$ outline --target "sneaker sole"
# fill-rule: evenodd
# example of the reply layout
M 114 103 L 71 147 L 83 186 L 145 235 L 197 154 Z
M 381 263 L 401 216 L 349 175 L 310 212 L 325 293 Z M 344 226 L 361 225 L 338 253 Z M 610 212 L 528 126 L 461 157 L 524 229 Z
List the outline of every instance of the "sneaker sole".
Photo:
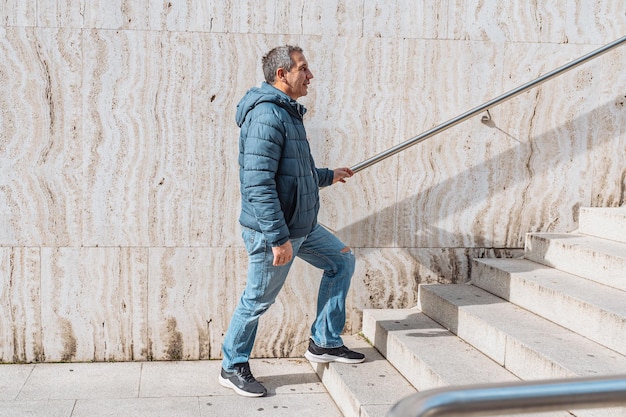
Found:
M 353 364 L 360 363 L 364 362 L 365 358 L 353 359 L 335 356 L 326 354 L 320 355 L 316 355 L 307 350 L 304 355 L 306 359 L 307 359 L 311 362 L 320 363 L 328 363 L 335 362 Z
M 220 375 L 219 378 L 219 383 L 224 387 L 232 389 L 238 394 L 245 397 L 261 397 L 265 395 L 267 393 L 253 393 L 245 391 L 241 389 L 235 385 L 229 380 L 224 378 Z

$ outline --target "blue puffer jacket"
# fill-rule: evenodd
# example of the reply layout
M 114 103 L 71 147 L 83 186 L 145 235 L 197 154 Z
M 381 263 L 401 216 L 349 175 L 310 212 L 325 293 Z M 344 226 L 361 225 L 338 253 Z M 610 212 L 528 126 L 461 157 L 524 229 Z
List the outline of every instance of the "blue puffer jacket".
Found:
M 310 150 L 303 123 L 304 107 L 281 91 L 264 82 L 260 87 L 254 87 L 247 92 L 237 106 L 236 121 L 240 128 L 239 149 L 240 183 L 242 206 L 239 220 L 242 226 L 262 232 L 272 246 L 282 245 L 290 238 L 298 238 L 307 235 L 317 223 L 317 216 L 319 209 L 319 187 L 332 185 L 333 170 L 316 168 Z

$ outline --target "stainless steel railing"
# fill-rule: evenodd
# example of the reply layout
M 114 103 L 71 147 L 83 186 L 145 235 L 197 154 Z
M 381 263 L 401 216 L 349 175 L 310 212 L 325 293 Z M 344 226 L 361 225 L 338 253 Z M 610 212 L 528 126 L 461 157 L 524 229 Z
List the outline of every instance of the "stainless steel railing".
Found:
M 534 80 L 522 85 L 499 96 L 435 127 L 419 135 L 405 141 L 385 151 L 351 167 L 352 171 L 358 172 L 425 140 L 446 130 L 480 113 L 506 101 L 570 70 L 615 48 L 619 47 L 626 42 L 626 35 L 573 61 L 543 75 Z
M 520 382 L 462 387 L 450 387 L 426 391 L 412 395 L 398 402 L 388 413 L 388 417 L 461 417 L 499 415 L 510 413 L 528 413 L 548 411 L 570 411 L 578 409 L 601 408 L 626 406 L 626 375 L 568 379 L 534 382 Z

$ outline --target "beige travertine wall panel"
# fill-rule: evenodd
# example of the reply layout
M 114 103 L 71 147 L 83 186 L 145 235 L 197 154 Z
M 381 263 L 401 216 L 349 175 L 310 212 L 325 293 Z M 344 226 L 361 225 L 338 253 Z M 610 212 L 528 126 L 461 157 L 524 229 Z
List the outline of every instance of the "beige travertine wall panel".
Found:
M 39 300 L 40 288 L 40 248 L 21 248 L 1 247 L 0 252 L 0 276 L 4 279 L 0 288 L 0 312 L 3 319 L 0 322 L 0 362 L 30 362 L 43 360 L 42 326 Z
M 287 33 L 301 33 L 307 35 L 318 35 L 323 34 L 327 36 L 352 37 L 361 37 L 364 33 L 364 28 L 367 23 L 365 18 L 361 19 L 360 16 L 364 16 L 365 12 L 370 6 L 366 3 L 359 0 L 324 0 L 316 2 L 302 0 L 299 2 L 288 2 L 290 5 L 290 13 L 284 17 L 287 21 L 291 22 Z
M 321 38 L 307 38 L 306 48 L 314 75 L 309 94 L 303 101 L 309 104 L 309 111 L 305 117 L 313 155 L 318 166 L 333 168 L 344 166 L 352 166 L 398 143 L 401 139 L 403 98 L 406 54 L 403 42 L 399 40 L 367 38 Z M 392 241 L 394 232 L 394 217 L 392 213 L 376 210 L 382 204 L 392 204 L 396 199 L 396 178 L 395 159 L 389 159 L 385 165 L 374 166 L 350 179 L 346 184 L 336 184 L 321 191 L 322 201 L 320 221 L 334 231 L 350 245 L 355 247 L 386 246 Z M 368 222 L 367 227 L 360 227 L 365 218 Z
M 158 148 L 158 128 L 155 113 L 157 106 L 159 68 L 144 66 L 142 62 L 158 62 L 161 34 L 155 32 L 133 31 L 102 31 L 92 30 L 84 33 L 85 42 L 84 69 L 84 124 L 83 133 L 87 146 L 85 154 L 85 217 L 83 239 L 85 246 L 130 246 L 149 245 L 150 219 L 144 214 L 149 212 L 149 203 L 152 189 L 158 185 L 154 176 L 155 156 L 152 151 Z
M 233 38 L 224 35 L 194 34 L 194 47 L 193 68 L 192 121 L 194 142 L 193 159 L 193 169 L 191 185 L 191 231 L 190 243 L 194 246 L 200 245 L 223 246 L 242 245 L 238 236 L 239 193 L 237 160 L 239 132 L 234 117 L 237 103 L 245 91 L 244 85 L 253 86 L 254 70 L 247 73 L 231 65 L 256 50 L 247 42 L 238 42 L 238 48 Z M 240 82 L 236 82 L 241 74 L 243 78 Z M 236 71 L 237 76 L 233 76 L 232 71 Z
M 449 36 L 454 39 L 465 39 L 485 41 L 497 41 L 526 42 L 596 44 L 606 43 L 623 36 L 626 25 L 626 15 L 623 2 L 612 0 L 591 1 L 579 0 L 570 0 L 542 2 L 496 2 L 473 0 L 449 0 Z
M 415 1 L 405 0 L 390 2 L 382 0 L 364 2 L 363 35 L 367 37 L 400 38 L 441 39 L 447 39 L 448 23 L 445 19 L 432 18 L 436 16 L 446 16 L 448 11 L 448 0 Z
M 0 245 L 66 245 L 80 243 L 81 157 L 83 147 L 80 136 L 81 43 L 80 32 L 66 29 L 0 28 L 0 71 L 9 82 L 3 82 L 0 87 L 0 174 L 0 199 L 3 203 L 0 219 Z
M 247 34 L 251 33 L 266 34 L 278 34 L 301 33 L 296 30 L 301 28 L 298 16 L 301 10 L 299 3 L 289 2 L 282 2 L 278 3 L 267 1 L 244 2 L 233 0 L 218 0 L 209 2 L 193 2 L 192 8 L 194 16 L 192 26 L 195 30 L 216 33 Z M 297 22 L 298 26 L 291 26 Z
M 623 157 L 625 152 L 621 153 L 623 158 L 619 158 L 620 150 L 626 150 L 626 105 L 626 91 L 621 94 L 617 91 L 613 102 L 608 102 L 594 115 L 606 121 L 606 127 L 616 126 L 618 134 L 602 140 L 603 131 L 594 131 L 594 146 L 593 157 L 594 173 L 591 188 L 591 207 L 615 207 L 624 205 L 626 201 L 626 162 Z M 615 60 L 612 65 L 620 66 L 626 59 L 626 55 L 622 54 L 621 61 Z M 622 82 L 623 86 L 626 82 Z
M 626 110 L 619 103 L 624 91 L 624 72 L 609 70 L 619 62 L 623 62 L 624 52 L 601 57 L 503 105 L 494 111 L 494 123 L 512 142 L 511 148 L 498 156 L 498 188 L 504 191 L 495 206 L 502 212 L 494 217 L 497 244 L 509 247 L 522 246 L 524 231 L 569 231 L 576 228 L 581 201 L 591 202 L 596 183 L 612 185 L 602 191 L 610 205 L 621 204 L 619 182 L 626 164 L 626 156 L 622 127 L 626 118 Z M 532 79 L 589 51 L 587 47 L 520 44 L 509 46 L 506 60 L 510 80 L 525 77 Z M 608 173 L 609 179 L 595 176 L 596 171 Z
M 455 247 L 492 246 L 491 218 L 487 217 L 492 182 L 495 174 L 493 157 L 498 153 L 499 143 L 494 140 L 494 131 L 480 122 L 480 116 L 450 129 L 399 154 L 398 202 L 387 209 L 397 216 L 397 246 L 402 247 Z M 498 44 L 452 41 L 410 41 L 408 47 L 415 71 L 410 75 L 406 83 L 414 88 L 405 95 L 406 122 L 404 132 L 407 139 L 451 119 L 493 97 L 501 88 L 499 78 L 501 71 L 502 51 Z
M 569 0 L 565 8 L 567 25 L 566 30 L 567 38 L 570 43 L 579 43 L 602 44 L 610 42 L 624 36 L 626 29 L 626 6 L 623 1 L 617 0 L 603 0 L 597 1 L 575 0 Z
M 193 167 L 190 162 L 194 147 L 192 142 L 190 117 L 180 117 L 191 113 L 191 35 L 140 31 L 91 31 L 86 34 L 84 89 L 84 137 L 89 145 L 85 157 L 86 183 L 85 191 L 86 207 L 84 241 L 86 245 L 122 246 L 189 245 L 190 202 L 188 198 Z
M 595 207 L 614 207 L 624 205 L 626 201 L 626 73 L 623 69 L 626 58 L 626 50 L 622 48 L 602 57 L 599 62 L 590 65 L 589 72 L 583 74 L 583 79 L 587 79 L 588 85 L 581 101 L 592 100 L 601 104 L 588 113 L 587 133 L 592 144 L 591 161 L 593 168 L 592 182 L 590 187 L 591 193 L 591 205 Z M 587 110 L 586 106 L 581 103 L 581 111 Z
M 161 30 L 184 31 L 187 26 L 192 15 L 188 8 L 191 2 L 187 1 L 180 1 L 162 2 L 146 0 L 117 0 L 113 1 L 99 0 L 84 7 L 84 27 L 98 29 L 127 29 L 140 31 L 145 30 Z
M 303 8 L 303 3 L 286 2 L 221 0 L 213 1 L 194 1 L 188 0 L 165 2 L 158 2 L 147 0 L 117 0 L 113 5 L 108 1 L 100 1 L 85 10 L 84 26 L 88 28 L 111 29 L 189 31 L 242 34 L 249 33 L 284 34 L 302 32 L 302 20 L 300 16 Z
M 502 2 L 471 0 L 451 0 L 448 6 L 456 12 L 450 14 L 449 33 L 451 38 L 484 41 L 511 41 L 544 42 L 561 43 L 566 42 L 566 10 L 565 1 L 560 0 L 544 2 Z
M 85 5 L 85 0 L 39 0 L 31 2 L 23 2 L 26 3 L 32 3 L 36 4 L 36 25 L 39 27 L 52 27 L 83 28 Z
M 362 311 L 367 308 L 403 308 L 417 305 L 417 290 L 419 282 L 419 271 L 420 267 L 411 253 L 405 249 L 394 248 L 390 249 L 365 248 L 354 250 L 357 260 L 356 267 L 347 301 L 348 318 L 345 329 L 347 333 L 356 333 L 361 329 Z
M 35 26 L 36 22 L 36 1 L 7 0 L 0 3 L 0 17 L 2 18 L 3 26 Z
M 363 32 L 363 20 L 358 17 L 363 15 L 363 2 L 359 0 L 328 0 L 320 2 L 309 2 L 304 0 L 285 2 L 261 1 L 249 2 L 233 0 L 218 0 L 210 2 L 188 2 L 186 7 L 178 7 L 189 14 L 189 29 L 202 32 L 248 34 L 256 33 L 261 34 L 300 34 L 313 35 L 326 34 L 336 36 L 361 36 Z
M 404 129 L 403 134 L 407 139 L 450 119 L 495 97 L 502 93 L 501 79 L 505 46 L 501 43 L 462 41 L 440 41 L 406 40 L 406 46 L 409 59 L 407 64 L 409 68 L 401 79 L 405 85 L 404 92 Z
M 41 290 L 40 297 L 43 334 L 42 340 L 43 346 L 42 351 L 46 361 L 98 361 L 121 360 L 144 360 L 148 358 L 149 348 L 147 336 L 147 303 L 148 265 L 147 248 L 41 248 Z
M 223 326 L 222 313 L 233 301 L 237 287 L 237 259 L 233 250 L 198 248 L 151 248 L 150 253 L 150 276 L 148 302 L 149 330 L 151 350 L 149 358 L 159 360 L 174 360 L 212 357 L 211 349 L 220 348 L 212 345 L 217 337 L 212 337 L 212 333 Z
M 149 204 L 150 216 L 150 246 L 186 246 L 190 244 L 191 203 L 190 198 L 192 185 L 191 181 L 195 172 L 193 161 L 198 139 L 193 133 L 193 121 L 188 115 L 192 113 L 193 78 L 192 73 L 194 43 L 191 35 L 175 32 L 166 35 L 160 40 L 160 48 L 156 66 L 161 70 L 155 74 L 147 73 L 148 78 L 159 80 L 155 87 L 155 108 L 153 114 L 145 114 L 146 120 L 155 121 L 156 135 L 151 144 L 150 137 L 146 137 L 149 152 L 156 159 L 149 185 L 151 189 Z

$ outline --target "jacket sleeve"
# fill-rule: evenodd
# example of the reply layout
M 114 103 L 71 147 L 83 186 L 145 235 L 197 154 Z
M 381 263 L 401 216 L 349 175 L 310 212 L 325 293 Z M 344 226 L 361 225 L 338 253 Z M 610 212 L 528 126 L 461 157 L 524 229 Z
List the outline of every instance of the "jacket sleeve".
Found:
M 284 144 L 285 136 L 284 128 L 274 111 L 252 111 L 248 116 L 250 120 L 246 133 L 242 159 L 243 173 L 242 180 L 243 194 L 252 208 L 262 232 L 272 246 L 280 246 L 289 239 L 289 232 L 279 200 L 275 178 Z
M 319 187 L 324 187 L 332 185 L 334 177 L 334 173 L 332 170 L 325 168 L 316 168 L 318 175 L 319 183 Z

